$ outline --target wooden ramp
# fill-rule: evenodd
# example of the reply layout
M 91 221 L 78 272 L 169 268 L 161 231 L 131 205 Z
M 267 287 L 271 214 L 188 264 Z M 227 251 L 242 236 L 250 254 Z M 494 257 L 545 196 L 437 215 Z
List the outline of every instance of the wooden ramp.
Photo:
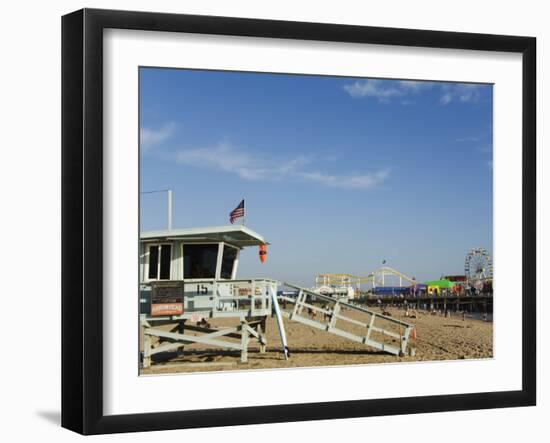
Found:
M 377 313 L 373 311 L 326 295 L 318 294 L 310 290 L 285 282 L 285 286 L 298 290 L 298 295 L 294 297 L 283 295 L 277 296 L 282 307 L 282 315 L 290 320 L 298 322 L 371 347 L 388 353 L 401 356 L 406 354 L 409 338 L 414 326 L 394 318 Z

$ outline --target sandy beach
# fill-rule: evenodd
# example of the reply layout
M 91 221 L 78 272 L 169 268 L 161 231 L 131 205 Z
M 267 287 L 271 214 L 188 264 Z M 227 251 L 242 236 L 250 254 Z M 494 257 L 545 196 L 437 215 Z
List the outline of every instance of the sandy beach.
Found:
M 461 314 L 456 314 L 448 318 L 419 310 L 415 318 L 406 318 L 404 310 L 390 307 L 389 311 L 392 317 L 411 323 L 416 327 L 417 335 L 416 340 L 411 339 L 408 344 L 416 349 L 416 355 L 400 357 L 388 354 L 317 329 L 285 319 L 285 327 L 290 353 L 290 360 L 284 360 L 275 318 L 268 318 L 266 331 L 267 341 L 267 352 L 260 353 L 258 344 L 251 342 L 247 363 L 240 363 L 239 352 L 210 348 L 195 344 L 186 347 L 183 355 L 177 356 L 175 352 L 169 352 L 156 355 L 151 368 L 140 368 L 140 374 L 151 374 L 237 370 L 253 370 L 275 368 L 323 366 L 405 362 L 409 361 L 448 360 L 492 358 L 493 352 L 493 323 L 467 317 L 464 321 Z M 227 320 L 213 320 L 211 326 L 225 326 L 235 323 Z M 162 329 L 170 329 L 169 325 Z

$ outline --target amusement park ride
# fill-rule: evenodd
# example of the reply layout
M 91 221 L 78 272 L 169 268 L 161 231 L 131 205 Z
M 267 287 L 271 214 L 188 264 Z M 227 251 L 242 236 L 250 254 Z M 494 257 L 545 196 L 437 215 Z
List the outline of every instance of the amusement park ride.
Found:
M 411 286 L 416 285 L 416 280 L 388 266 L 383 266 L 365 276 L 357 276 L 349 274 L 320 274 L 316 276 L 315 283 L 314 292 L 343 298 L 348 301 L 361 296 L 365 291 L 365 284 L 368 290 L 373 291 L 378 287 L 386 287 L 389 280 L 398 282 L 398 287 Z
M 493 269 L 492 260 L 486 249 L 480 247 L 471 249 L 467 255 L 465 261 L 465 275 L 467 284 L 475 289 L 480 290 L 487 284 L 492 284 L 493 276 Z

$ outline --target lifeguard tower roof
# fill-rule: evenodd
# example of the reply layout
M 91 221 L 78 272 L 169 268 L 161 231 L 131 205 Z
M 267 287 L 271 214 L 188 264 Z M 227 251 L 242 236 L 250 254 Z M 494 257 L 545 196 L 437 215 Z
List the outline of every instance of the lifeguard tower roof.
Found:
M 195 241 L 199 243 L 210 242 L 225 242 L 241 248 L 251 246 L 257 246 L 261 244 L 269 244 L 263 237 L 254 231 L 242 225 L 231 225 L 227 226 L 190 228 L 143 232 L 140 235 L 140 240 L 144 242 L 151 242 L 173 240 L 183 240 L 187 242 L 191 242 Z

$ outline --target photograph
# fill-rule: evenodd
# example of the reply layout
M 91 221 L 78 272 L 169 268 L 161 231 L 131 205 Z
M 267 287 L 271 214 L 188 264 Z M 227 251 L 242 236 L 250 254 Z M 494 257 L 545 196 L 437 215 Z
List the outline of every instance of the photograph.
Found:
M 127 343 L 138 348 L 140 376 L 218 371 L 237 371 L 440 361 L 456 365 L 462 360 L 493 358 L 493 273 L 493 84 L 281 73 L 210 70 L 139 66 L 139 239 L 139 343 Z

